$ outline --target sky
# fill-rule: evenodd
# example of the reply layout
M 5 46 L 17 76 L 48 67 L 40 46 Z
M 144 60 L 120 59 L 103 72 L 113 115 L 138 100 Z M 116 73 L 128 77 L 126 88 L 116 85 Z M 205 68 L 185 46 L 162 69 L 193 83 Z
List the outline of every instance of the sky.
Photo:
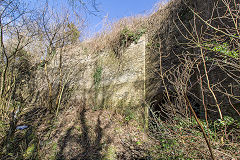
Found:
M 100 30 L 102 27 L 104 17 L 108 17 L 106 18 L 111 21 L 116 21 L 124 17 L 132 16 L 142 14 L 147 14 L 151 12 L 156 4 L 162 2 L 167 2 L 167 0 L 118 0 L 96 0 L 97 4 L 97 8 L 98 8 L 100 12 L 96 14 L 100 15 L 99 16 L 89 15 L 87 18 L 87 22 L 88 26 L 86 30 L 91 35 Z
M 170 0 L 95 0 L 96 2 L 96 8 L 100 11 L 98 12 L 93 12 L 97 15 L 90 14 L 89 16 L 89 13 L 85 14 L 84 19 L 86 19 L 85 24 L 86 25 L 85 32 L 85 36 L 90 37 L 94 35 L 97 32 L 101 30 L 104 23 L 104 19 L 106 22 L 106 16 L 108 21 L 113 22 L 118 20 L 124 17 L 133 16 L 141 14 L 144 15 L 150 13 L 158 3 L 165 3 Z M 30 8 L 34 8 L 37 7 L 43 8 L 46 1 L 53 7 L 58 11 L 62 11 L 64 7 L 69 7 L 69 2 L 74 1 L 92 2 L 90 1 L 92 0 L 21 0 L 27 3 Z M 90 10 L 92 10 L 91 5 L 88 5 Z

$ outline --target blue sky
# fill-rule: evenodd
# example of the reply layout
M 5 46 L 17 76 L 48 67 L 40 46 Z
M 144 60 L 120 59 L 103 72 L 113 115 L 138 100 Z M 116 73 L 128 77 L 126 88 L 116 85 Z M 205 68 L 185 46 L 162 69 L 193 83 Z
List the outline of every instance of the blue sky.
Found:
M 100 10 L 99 15 L 100 16 L 94 16 L 92 15 L 88 16 L 87 20 L 88 28 L 87 30 L 89 30 L 90 34 L 94 34 L 94 32 L 99 31 L 101 27 L 102 22 L 101 24 L 103 18 L 107 16 L 109 21 L 116 21 L 121 18 L 140 14 L 146 14 L 151 12 L 151 11 L 158 2 L 165 2 L 168 0 L 96 0 L 98 9 Z
M 85 34 L 91 36 L 102 28 L 103 21 L 104 17 L 107 17 L 107 20 L 112 22 L 124 17 L 132 16 L 140 14 L 145 14 L 150 13 L 156 4 L 162 2 L 166 2 L 169 0 L 95 0 L 97 5 L 98 6 L 96 6 L 99 11 L 96 16 L 87 14 L 83 17 L 86 18 L 86 23 L 87 27 L 85 29 Z M 57 11 L 61 12 L 63 7 L 64 8 L 69 7 L 69 3 L 67 2 L 74 1 L 78 1 L 76 0 L 21 0 L 27 3 L 30 8 L 34 8 L 37 7 L 43 8 L 46 1 L 48 1 L 50 6 L 51 6 L 57 10 Z M 89 2 L 92 0 L 83 0 L 83 2 Z M 89 7 L 90 11 L 93 8 Z M 78 9 L 81 10 L 83 9 Z

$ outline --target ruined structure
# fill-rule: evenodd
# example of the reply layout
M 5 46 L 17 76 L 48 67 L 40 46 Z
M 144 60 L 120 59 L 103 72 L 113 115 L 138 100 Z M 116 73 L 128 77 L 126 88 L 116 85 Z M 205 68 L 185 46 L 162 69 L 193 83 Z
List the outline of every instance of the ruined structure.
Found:
M 230 22 L 223 23 L 219 17 L 227 11 L 225 6 L 221 1 L 209 0 L 173 0 L 167 5 L 150 16 L 147 21 L 147 30 L 137 42 L 126 47 L 120 56 L 117 56 L 112 52 L 108 50 L 95 53 L 88 53 L 88 49 L 80 46 L 71 46 L 65 50 L 64 59 L 64 63 L 69 72 L 74 74 L 74 83 L 78 86 L 76 94 L 77 98 L 84 98 L 88 99 L 88 103 L 94 107 L 121 106 L 134 106 L 136 111 L 148 115 L 148 109 L 149 105 L 155 110 L 163 111 L 166 118 L 171 118 L 176 114 L 185 115 L 189 114 L 185 98 L 188 97 L 199 116 L 204 118 L 208 109 L 212 111 L 212 115 L 219 117 L 219 106 L 221 110 L 230 109 L 229 104 L 235 104 L 239 99 L 239 76 L 238 64 L 234 58 L 228 56 L 228 60 L 231 64 L 238 65 L 235 68 L 224 62 L 223 57 L 218 55 L 210 50 L 203 47 L 197 47 L 197 39 L 202 42 L 205 40 L 211 43 L 210 39 L 222 34 L 205 24 L 209 22 L 210 26 L 222 26 L 228 24 L 230 28 L 235 26 Z M 223 34 L 223 40 L 220 44 L 227 41 L 229 37 Z M 202 54 L 209 59 L 202 59 Z M 231 73 L 226 70 L 232 68 Z M 74 67 L 68 68 L 69 64 Z M 206 21 L 210 19 L 211 17 L 213 21 Z M 54 65 L 58 65 L 57 60 Z

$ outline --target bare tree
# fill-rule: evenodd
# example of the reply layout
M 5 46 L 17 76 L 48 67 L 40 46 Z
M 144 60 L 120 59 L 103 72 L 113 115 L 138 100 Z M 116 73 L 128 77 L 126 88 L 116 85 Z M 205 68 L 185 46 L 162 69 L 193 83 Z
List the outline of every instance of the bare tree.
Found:
M 46 104 L 50 112 L 58 111 L 61 101 L 65 83 L 63 80 L 63 68 L 62 64 L 63 60 L 62 53 L 65 46 L 79 41 L 79 39 L 84 20 L 78 20 L 78 25 L 71 16 L 73 12 L 66 8 L 65 12 L 57 12 L 53 9 L 48 7 L 48 2 L 43 10 L 32 10 L 20 0 L 2 0 L 0 3 L 0 51 L 1 49 L 0 59 L 0 120 L 6 127 L 0 132 L 1 142 L 0 150 L 7 146 L 10 138 L 14 136 L 18 119 L 23 109 L 33 105 L 37 106 L 37 100 L 32 105 L 31 102 L 35 93 L 40 92 L 43 100 L 44 98 L 42 93 L 44 88 L 37 88 L 45 86 L 36 85 L 33 87 L 30 83 L 38 84 L 39 77 L 43 81 L 47 80 L 48 99 Z M 52 60 L 59 53 L 59 65 L 56 73 L 48 72 L 51 70 L 49 66 Z M 39 52 L 42 59 L 37 59 L 34 57 L 39 57 Z M 78 6 L 83 5 L 83 3 L 79 3 Z M 41 68 L 43 65 L 43 73 Z M 78 18 L 81 16 L 78 13 Z M 39 48 L 35 46 L 40 46 Z M 44 75 L 44 77 L 39 76 Z
M 0 75 L 1 79 L 0 84 L 0 117 L 1 122 L 7 126 L 3 132 L 1 132 L 1 136 L 5 136 L 1 141 L 1 147 L 5 147 L 4 146 L 14 134 L 16 126 L 18 114 L 20 113 L 23 108 L 23 105 L 28 97 L 27 90 L 22 90 L 27 80 L 30 76 L 30 68 L 29 63 L 30 58 L 24 48 L 30 44 L 35 34 L 31 29 L 31 25 L 30 21 L 26 17 L 30 12 L 26 9 L 21 1 L 11 0 L 4 0 L 0 2 L 0 46 L 1 50 L 0 61 Z

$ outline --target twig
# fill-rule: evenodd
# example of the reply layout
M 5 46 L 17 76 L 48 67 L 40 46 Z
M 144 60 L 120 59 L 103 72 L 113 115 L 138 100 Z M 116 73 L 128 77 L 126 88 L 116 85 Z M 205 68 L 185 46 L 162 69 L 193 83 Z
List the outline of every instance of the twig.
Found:
M 193 108 L 192 107 L 192 106 L 186 94 L 185 97 L 185 98 L 192 113 L 193 113 L 194 117 L 198 124 L 199 125 L 204 137 L 210 152 L 211 156 L 212 159 L 215 160 L 216 159 L 213 153 L 212 148 L 209 141 L 207 136 L 205 132 L 203 127 L 202 127 L 201 123 L 196 114 Z

